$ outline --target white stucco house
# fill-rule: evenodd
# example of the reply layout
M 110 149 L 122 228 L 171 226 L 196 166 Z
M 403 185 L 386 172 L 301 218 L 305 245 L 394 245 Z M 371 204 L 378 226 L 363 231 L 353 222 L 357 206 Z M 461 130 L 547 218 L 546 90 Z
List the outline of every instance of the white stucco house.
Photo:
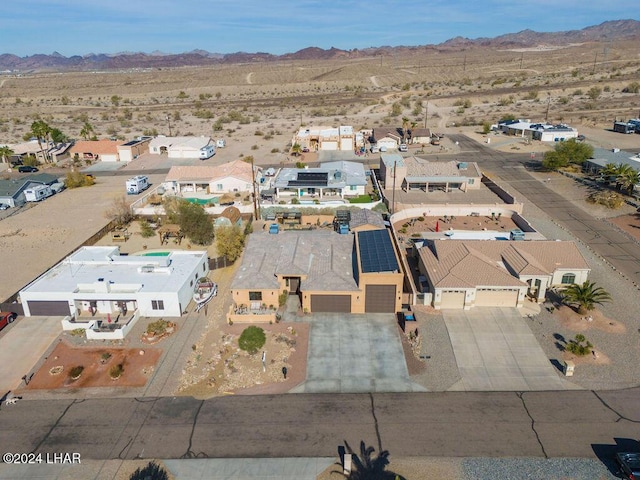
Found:
M 195 282 L 209 273 L 207 251 L 172 251 L 166 256 L 121 255 L 117 246 L 85 246 L 75 252 L 22 289 L 19 295 L 26 316 L 56 315 L 75 318 L 109 315 L 116 323 L 119 315 L 131 315 L 134 311 L 141 316 L 156 317 L 180 317 L 191 301 Z
M 149 153 L 154 154 L 159 154 L 166 153 L 169 158 L 193 158 L 206 159 L 212 157 L 216 151 L 215 143 L 211 138 L 206 136 L 196 137 L 188 137 L 184 136 L 176 137 L 159 136 L 149 141 Z
M 339 197 L 340 198 L 363 195 L 366 193 L 367 179 L 364 167 L 361 163 L 345 161 L 323 162 L 317 168 L 282 168 L 273 182 L 276 198 L 306 197 L 310 199 L 317 198 Z
M 253 181 L 257 181 L 261 176 L 261 169 L 255 167 L 255 177 L 252 165 L 241 160 L 236 160 L 231 162 L 215 166 L 174 166 L 170 169 L 164 182 L 165 190 L 171 193 L 182 195 L 192 193 L 200 193 L 212 195 L 237 192 L 244 193 L 249 193 L 253 191 Z

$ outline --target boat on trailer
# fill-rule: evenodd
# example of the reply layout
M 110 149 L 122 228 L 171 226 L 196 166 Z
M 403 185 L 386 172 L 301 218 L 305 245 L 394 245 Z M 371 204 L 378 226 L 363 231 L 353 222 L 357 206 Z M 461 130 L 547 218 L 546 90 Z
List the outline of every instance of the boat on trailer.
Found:
M 216 283 L 205 277 L 198 280 L 194 289 L 193 299 L 196 304 L 196 309 L 198 310 L 208 303 L 211 299 L 217 295 L 217 290 L 218 288 Z

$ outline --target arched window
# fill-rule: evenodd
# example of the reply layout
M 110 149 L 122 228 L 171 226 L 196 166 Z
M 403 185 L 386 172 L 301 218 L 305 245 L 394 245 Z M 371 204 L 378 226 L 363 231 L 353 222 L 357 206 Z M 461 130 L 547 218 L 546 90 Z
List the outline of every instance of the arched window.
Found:
M 574 284 L 575 282 L 576 275 L 571 273 L 567 273 L 569 274 L 564 274 L 561 281 L 562 284 Z

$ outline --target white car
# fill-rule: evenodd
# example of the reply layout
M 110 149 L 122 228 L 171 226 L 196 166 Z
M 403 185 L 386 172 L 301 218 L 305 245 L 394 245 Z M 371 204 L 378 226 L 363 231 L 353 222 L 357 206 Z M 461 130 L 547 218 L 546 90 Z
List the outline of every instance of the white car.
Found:
M 0 204 L 0 210 L 6 210 L 10 208 L 11 207 L 7 204 Z
M 408 146 L 405 144 L 400 144 L 398 148 L 399 151 L 402 152 L 408 152 Z
M 379 149 L 380 152 L 385 152 L 387 151 L 387 147 L 383 145 L 384 146 L 380 146 Z

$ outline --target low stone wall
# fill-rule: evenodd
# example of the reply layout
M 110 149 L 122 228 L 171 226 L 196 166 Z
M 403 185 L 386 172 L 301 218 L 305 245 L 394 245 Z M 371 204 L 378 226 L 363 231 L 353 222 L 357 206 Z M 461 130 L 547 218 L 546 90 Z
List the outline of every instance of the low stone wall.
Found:
M 511 218 L 522 213 L 523 205 L 521 204 L 506 205 L 502 204 L 446 204 L 442 205 L 428 205 L 402 210 L 392 215 L 391 220 L 392 224 L 408 219 L 420 217 L 440 217 L 445 215 L 458 217 L 469 216 L 477 216 L 492 217 L 492 214 L 496 215 L 500 214 L 506 218 Z

